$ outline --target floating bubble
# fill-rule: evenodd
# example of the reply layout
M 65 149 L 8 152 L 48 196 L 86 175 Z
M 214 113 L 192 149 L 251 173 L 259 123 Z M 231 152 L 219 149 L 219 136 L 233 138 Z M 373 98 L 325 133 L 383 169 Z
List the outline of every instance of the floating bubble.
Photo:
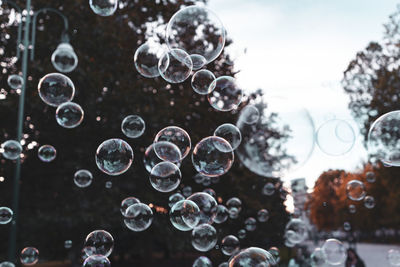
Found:
M 285 230 L 287 235 L 286 236 L 287 240 L 294 244 L 297 244 L 302 242 L 307 238 L 308 234 L 308 228 L 305 222 L 300 219 L 294 218 L 296 219 L 291 219 L 287 224 Z
M 169 198 L 169 202 L 168 204 L 171 209 L 174 205 L 176 203 L 180 201 L 185 199 L 185 198 L 182 194 L 178 193 L 176 193 L 172 194 Z
M 169 214 L 170 216 L 170 220 L 173 226 L 177 229 L 181 231 L 187 231 L 191 230 L 196 227 L 199 222 L 200 218 L 200 210 L 196 203 L 190 200 L 181 200 L 176 203 L 172 207 Z
M 221 53 L 225 43 L 225 30 L 222 23 L 214 12 L 204 7 L 194 5 L 182 9 L 173 15 L 167 26 L 166 33 L 166 39 L 169 49 L 173 49 L 177 48 L 182 49 L 192 56 L 192 55 L 196 57 L 195 64 L 196 69 L 201 68 L 201 62 L 205 60 L 207 64 L 217 58 Z M 201 60 L 200 56 L 205 59 Z
M 15 74 L 13 74 L 8 77 L 7 82 L 10 87 L 10 88 L 15 89 L 21 89 L 24 83 L 24 82 L 23 78 L 19 75 Z
M 84 112 L 81 106 L 78 104 L 71 102 L 67 102 L 58 106 L 57 110 L 56 111 L 56 117 L 57 123 L 61 126 L 65 128 L 74 128 L 80 125 L 83 120 L 84 116 Z
M 66 240 L 64 243 L 64 248 L 69 249 L 72 247 L 72 241 L 70 240 Z
M 160 162 L 153 168 L 150 174 L 149 179 L 151 184 L 153 188 L 160 192 L 170 192 L 174 190 L 179 186 L 182 176 L 180 171 L 178 167 L 174 164 L 170 162 Z
M 183 129 L 177 126 L 168 126 L 158 132 L 154 140 L 155 143 L 162 141 L 165 141 L 170 142 L 176 145 L 180 150 L 182 155 L 182 159 L 186 157 L 190 151 L 191 147 L 191 139 L 188 133 Z
M 154 151 L 158 157 L 159 158 L 164 161 L 175 163 L 180 162 L 182 158 L 182 155 L 178 147 L 178 149 L 177 150 L 177 146 L 172 143 L 168 141 L 161 141 L 154 143 Z
M 101 16 L 110 16 L 114 14 L 118 7 L 118 0 L 89 0 L 89 4 L 94 13 Z
M 72 46 L 68 43 L 61 43 L 53 53 L 51 59 L 51 61 L 55 69 L 60 72 L 67 73 L 71 72 L 72 71 L 77 67 L 78 63 L 78 58 Z
M 105 184 L 105 188 L 109 189 L 112 188 L 112 182 L 111 181 L 107 181 Z
M 227 123 L 220 125 L 214 132 L 214 136 L 217 136 L 222 138 L 229 142 L 229 143 L 234 151 L 240 144 L 242 139 L 240 131 L 235 125 L 228 123 Z
M 239 118 L 245 123 L 250 125 L 255 123 L 258 122 L 258 121 L 260 117 L 260 113 L 258 109 L 253 105 L 247 105 L 241 110 Z
M 273 183 L 269 182 L 265 184 L 262 190 L 262 192 L 264 195 L 271 196 L 275 193 L 275 185 Z
M 400 266 L 400 251 L 396 249 L 390 249 L 387 253 L 387 259 L 390 265 L 393 266 Z
M 203 139 L 198 143 L 196 145 L 193 151 L 192 156 L 192 162 L 197 172 L 207 176 L 213 177 L 222 175 L 226 173 L 231 167 L 233 163 L 234 157 L 233 150 L 229 143 L 225 139 L 215 136 L 211 136 Z
M 344 262 L 346 258 L 346 249 L 345 247 L 339 240 L 335 239 L 329 239 L 327 240 L 326 240 L 321 248 L 322 251 L 325 257 L 327 263 L 334 265 L 338 265 L 344 263 Z
M 274 259 L 272 255 L 267 251 L 263 249 L 255 247 L 251 247 L 241 251 L 241 252 L 232 257 L 229 261 L 229 267 L 238 267 L 259 266 L 263 266 L 267 267 L 271 266 L 271 262 L 275 260 Z
M 182 192 L 185 197 L 189 197 L 192 193 L 192 188 L 189 186 L 185 186 L 182 190 Z
M 85 252 L 87 256 L 95 255 L 99 255 L 107 257 L 112 253 L 114 246 L 114 239 L 110 233 L 106 231 L 102 230 L 96 230 L 90 233 L 89 233 L 85 240 L 84 245 L 84 252 Z
M 352 180 L 348 182 L 346 186 L 346 191 L 348 198 L 354 201 L 359 201 L 363 199 L 366 195 L 365 186 L 362 181 L 356 180 Z
M 235 109 L 238 107 L 242 100 L 243 95 L 243 91 L 237 82 L 235 78 L 228 76 L 221 76 L 214 80 L 210 86 L 213 90 L 208 96 L 208 100 L 211 106 L 215 109 L 221 111 L 230 111 Z
M 24 265 L 33 265 L 37 263 L 39 259 L 39 252 L 36 248 L 32 247 L 26 247 L 21 251 L 20 258 L 20 262 Z
M 212 92 L 215 89 L 210 85 L 215 84 L 214 82 L 216 78 L 215 76 L 211 71 L 203 69 L 204 70 L 200 70 L 193 74 L 191 82 L 192 87 L 195 92 L 202 95 L 206 95 Z
M 198 184 L 199 184 L 203 183 L 204 179 L 208 176 L 205 176 L 199 173 L 198 173 L 194 176 L 193 177 L 194 181 Z
M 89 170 L 82 169 L 75 172 L 74 177 L 74 182 L 78 187 L 83 188 L 87 187 L 91 185 L 93 179 L 93 175 L 92 174 Z
M 192 244 L 195 249 L 199 251 L 204 252 L 208 251 L 215 247 L 215 246 L 217 242 L 217 232 L 215 228 L 209 224 L 201 224 L 199 225 L 193 229 L 192 234 Z
M 137 70 L 141 75 L 148 78 L 153 78 L 161 75 L 158 69 L 158 64 L 161 58 L 165 54 L 166 48 L 156 42 L 148 41 L 137 48 L 137 49 L 134 55 L 134 63 Z
M 269 213 L 268 210 L 264 209 L 262 209 L 258 211 L 257 216 L 259 222 L 264 222 L 268 221 L 269 217 Z
M 352 214 L 356 213 L 356 206 L 352 204 L 350 204 L 348 208 L 349 208 L 349 212 Z
M 200 219 L 199 224 L 203 224 L 205 223 L 212 224 L 217 214 L 217 203 L 215 199 L 210 195 L 206 193 L 202 192 L 199 192 L 195 193 L 189 197 L 187 199 L 192 201 L 197 204 L 200 210 Z
M 325 266 L 326 260 L 325 261 L 325 256 L 321 248 L 315 248 L 315 249 L 311 255 L 310 258 L 312 267 L 321 267 Z
M 374 197 L 370 196 L 365 196 L 364 201 L 364 206 L 369 209 L 371 209 L 375 207 L 375 201 Z
M 42 145 L 38 150 L 38 156 L 41 161 L 45 162 L 49 162 L 53 161 L 56 157 L 57 153 L 55 148 L 53 146 L 49 145 Z
M 0 267 L 15 267 L 14 263 L 7 261 L 3 262 L 1 262 L 0 265 Z
M 344 230 L 346 231 L 350 231 L 351 230 L 351 226 L 349 222 L 344 222 L 343 227 Z
M 208 258 L 204 256 L 201 256 L 197 258 L 194 262 L 192 266 L 193 267 L 211 267 L 213 266 L 211 260 Z
M 247 233 L 245 229 L 240 229 L 238 232 L 238 236 L 240 239 L 244 239 L 245 238 Z
M 323 152 L 329 155 L 334 156 L 339 156 L 348 153 L 353 147 L 356 139 L 356 135 L 351 125 L 347 122 L 343 120 L 336 119 L 332 119 L 322 124 L 318 129 L 316 133 L 316 140 L 319 147 Z
M 223 223 L 228 219 L 229 213 L 228 209 L 223 205 L 218 205 L 217 207 L 217 211 L 216 216 L 214 220 L 215 223 L 219 224 Z
M 226 205 L 228 209 L 230 216 L 234 216 L 239 214 L 242 208 L 242 203 L 240 199 L 236 197 L 231 197 L 233 198 L 228 199 L 226 203 Z
M 0 224 L 7 224 L 12 221 L 13 216 L 13 212 L 10 208 L 6 207 L 0 207 Z
M 145 165 L 146 170 L 150 173 L 154 166 L 163 161 L 156 153 L 155 150 L 155 146 L 156 142 L 150 145 L 150 146 L 146 148 L 143 159 L 144 167 Z M 162 152 L 161 148 L 166 149 L 168 149 L 169 153 L 170 156 L 175 155 L 179 155 L 177 156 L 181 157 L 180 151 L 178 147 L 172 143 L 166 142 L 167 144 L 157 145 L 157 149 L 158 153 Z M 172 162 L 179 167 L 180 165 L 180 160 L 179 158 L 178 162 Z M 178 160 L 175 158 L 169 157 L 173 159 L 171 160 Z M 166 158 L 165 154 L 163 158 Z
M 254 231 L 256 230 L 256 226 L 257 222 L 255 218 L 251 217 L 250 217 L 246 219 L 244 223 L 245 225 L 245 229 L 248 231 Z
M 139 116 L 135 115 L 130 115 L 126 117 L 125 117 L 121 125 L 121 129 L 125 136 L 129 138 L 137 138 L 143 135 L 143 134 L 145 130 L 145 123 L 143 119 Z
M 100 144 L 96 151 L 95 157 L 98 168 L 103 172 L 109 175 L 119 175 L 127 171 L 131 165 L 133 160 L 134 156 L 132 149 L 129 144 L 124 141 L 120 139 L 114 138 L 116 139 L 109 139 Z
M 207 64 L 207 62 L 205 58 L 203 56 L 195 54 L 191 54 L 190 57 L 193 63 L 193 70 L 198 70 Z
M 224 237 L 221 242 L 221 250 L 223 253 L 224 254 L 229 256 L 234 254 L 238 252 L 240 248 L 240 244 L 239 240 L 236 236 L 232 235 L 227 235 L 229 236 Z
M 137 203 L 128 207 L 128 209 L 126 210 L 124 222 L 127 227 L 131 230 L 137 232 L 143 231 L 147 229 L 151 226 L 153 219 L 153 213 L 151 209 L 148 205 L 141 203 Z
M 17 141 L 13 140 L 8 140 L 1 144 L 1 149 L 3 157 L 10 160 L 15 160 L 19 158 L 21 153 L 22 153 L 22 148 L 21 144 Z
M 400 111 L 392 111 L 381 116 L 372 124 L 369 130 L 368 134 L 367 149 L 370 156 L 380 160 L 387 166 L 400 166 L 400 127 L 398 126 L 400 123 Z
M 111 267 L 111 264 L 108 258 L 104 256 L 100 255 L 91 255 L 84 261 L 83 266 L 84 267 Z
M 62 74 L 58 73 L 51 73 L 46 75 L 39 81 L 38 88 L 39 95 L 42 100 L 48 105 L 56 107 L 66 102 L 72 101 L 74 97 L 75 91 L 75 87 L 72 81 L 66 76 Z
M 376 176 L 374 172 L 370 171 L 366 173 L 366 181 L 370 183 L 374 183 L 376 180 Z
M 184 50 L 178 49 L 172 49 L 172 50 L 164 52 L 159 61 L 158 65 L 158 69 L 161 76 L 165 80 L 170 83 L 181 83 L 187 79 L 190 75 L 193 68 L 193 63 L 191 58 Z
M 126 197 L 121 203 L 120 210 L 122 215 L 125 216 L 126 216 L 126 212 L 129 207 L 134 204 L 140 203 L 140 200 L 138 198 L 132 197 Z

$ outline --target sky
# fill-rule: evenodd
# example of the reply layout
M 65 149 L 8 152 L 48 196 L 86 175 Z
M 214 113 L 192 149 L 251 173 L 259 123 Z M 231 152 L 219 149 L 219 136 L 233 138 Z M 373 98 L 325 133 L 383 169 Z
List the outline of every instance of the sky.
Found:
M 395 12 L 397 1 L 391 0 L 378 1 L 374 0 L 339 0 L 333 1 L 308 0 L 210 0 L 208 7 L 216 13 L 223 23 L 228 35 L 234 42 L 233 50 L 240 51 L 247 49 L 246 54 L 240 53 L 236 65 L 241 71 L 237 78 L 247 92 L 261 87 L 268 95 L 297 99 L 301 105 L 309 111 L 316 129 L 328 120 L 333 118 L 345 120 L 350 124 L 356 133 L 355 146 L 347 153 L 340 156 L 329 156 L 316 145 L 312 155 L 304 165 L 288 175 L 285 179 L 305 177 L 309 187 L 313 187 L 315 181 L 324 170 L 340 168 L 351 171 L 356 170 L 367 157 L 358 128 L 347 107 L 349 100 L 340 85 L 344 70 L 357 52 L 365 48 L 370 41 L 381 41 L 384 32 L 383 24 L 387 22 L 389 15 Z

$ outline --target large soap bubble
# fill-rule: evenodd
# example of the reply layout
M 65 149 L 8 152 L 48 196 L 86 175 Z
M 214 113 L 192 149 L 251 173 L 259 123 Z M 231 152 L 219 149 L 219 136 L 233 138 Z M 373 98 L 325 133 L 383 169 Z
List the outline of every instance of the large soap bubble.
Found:
M 20 260 L 23 265 L 33 265 L 37 263 L 39 259 L 39 251 L 34 247 L 25 247 L 21 252 L 20 256 Z
M 82 169 L 77 171 L 76 171 L 74 175 L 74 182 L 78 187 L 83 188 L 87 187 L 92 184 L 93 177 L 92 173 L 88 170 Z
M 189 6 L 175 13 L 168 23 L 166 32 L 167 44 L 170 49 L 179 48 L 185 51 L 195 59 L 195 69 L 200 69 L 202 64 L 211 62 L 219 56 L 225 44 L 225 30 L 221 22 L 214 12 L 204 7 L 198 6 Z
M 127 171 L 131 165 L 133 160 L 134 156 L 132 149 L 129 144 L 124 141 L 120 139 L 109 139 L 100 144 L 98 148 L 97 148 L 95 157 L 98 168 L 103 172 L 109 175 L 119 175 Z
M 110 233 L 106 231 L 102 230 L 96 230 L 90 233 L 89 233 L 85 240 L 84 245 L 84 251 L 88 256 L 95 255 L 101 255 L 107 257 L 112 253 L 114 246 L 114 239 Z
M 10 160 L 14 160 L 20 157 L 20 155 L 22 152 L 22 147 L 20 143 L 18 141 L 14 140 L 8 140 L 1 144 L 1 150 L 3 157 Z
M 137 70 L 141 75 L 148 78 L 152 78 L 156 77 L 160 75 L 158 68 L 158 64 L 161 58 L 164 54 L 166 50 L 163 46 L 155 42 L 148 41 L 137 48 L 137 49 L 134 55 L 134 63 Z
M 13 216 L 13 212 L 10 208 L 6 207 L 0 207 L 0 224 L 9 224 L 7 223 L 11 222 Z
M 200 219 L 200 210 L 196 203 L 190 200 L 181 200 L 176 203 L 172 207 L 169 214 L 170 216 L 170 220 L 173 226 L 177 229 L 181 231 L 188 231 L 193 229 L 199 223 Z
M 330 239 L 326 240 L 321 248 L 322 251 L 325 257 L 327 263 L 334 265 L 338 265 L 343 263 L 345 260 L 347 255 L 345 246 L 339 240 L 335 239 Z
M 170 192 L 176 189 L 179 185 L 182 177 L 181 172 L 178 167 L 174 164 L 170 162 L 161 162 L 154 166 L 150 173 L 149 179 L 151 184 L 153 188 L 160 192 Z
M 207 223 L 212 224 L 217 214 L 217 203 L 215 199 L 210 195 L 206 193 L 202 192 L 198 192 L 196 193 L 195 193 L 189 197 L 187 199 L 192 201 L 197 204 L 200 210 L 200 219 L 199 224 Z
M 154 140 L 155 143 L 162 141 L 165 141 L 170 142 L 176 145 L 180 150 L 182 155 L 182 159 L 186 157 L 190 151 L 191 147 L 191 139 L 188 133 L 183 129 L 177 126 L 168 126 L 159 131 L 156 136 Z
M 229 142 L 229 143 L 234 151 L 240 144 L 242 139 L 240 131 L 235 125 L 229 123 L 225 123 L 217 127 L 218 128 L 214 131 L 214 135 L 222 138 Z
M 57 123 L 61 126 L 65 128 L 74 128 L 78 126 L 82 123 L 84 116 L 84 112 L 80 105 L 72 102 L 67 102 L 58 106 L 57 110 L 56 111 L 56 117 Z
M 143 231 L 150 227 L 152 223 L 153 219 L 153 213 L 151 209 L 148 205 L 141 203 L 137 203 L 128 207 L 128 208 L 125 213 L 124 218 L 125 216 L 124 222 L 127 227 L 131 230 L 137 232 Z
M 101 16 L 110 16 L 114 14 L 118 7 L 118 0 L 89 0 L 89 4 L 94 13 Z
M 211 106 L 215 109 L 221 111 L 230 111 L 235 109 L 238 107 L 242 100 L 243 95 L 243 91 L 237 82 L 235 78 L 228 76 L 221 76 L 214 80 L 210 86 L 213 90 L 208 96 L 208 100 Z
M 199 251 L 204 252 L 211 250 L 216 245 L 217 241 L 217 232 L 215 228 L 209 224 L 201 224 L 199 225 L 193 229 L 192 234 L 192 244 L 195 249 Z
M 108 258 L 104 256 L 100 255 L 92 255 L 87 258 L 86 259 L 83 264 L 83 267 L 111 267 L 111 264 Z
M 366 195 L 366 189 L 364 183 L 358 180 L 352 180 L 348 182 L 346 186 L 346 193 L 349 199 L 353 200 L 354 201 L 359 201 L 363 199 Z
M 72 81 L 66 76 L 62 74 L 58 73 L 51 73 L 46 75 L 39 81 L 38 88 L 39 95 L 42 100 L 48 105 L 56 107 L 63 103 L 71 101 L 74 97 L 75 91 L 75 87 Z
M 260 114 L 258 121 L 250 125 L 246 123 L 244 118 L 238 117 L 237 125 L 242 135 L 242 142 L 236 151 L 239 158 L 244 165 L 256 174 L 267 177 L 280 178 L 303 165 L 308 159 L 312 153 L 314 146 L 314 135 L 315 131 L 313 122 L 307 110 L 298 106 L 298 102 L 292 102 L 283 98 L 263 98 L 254 106 L 259 110 Z
M 263 249 L 255 247 L 251 247 L 241 251 L 241 252 L 230 258 L 229 263 L 229 267 L 240 267 L 257 266 L 270 267 L 271 263 L 275 261 L 274 257 L 267 251 Z
M 239 240 L 236 236 L 232 235 L 227 235 L 229 236 L 224 237 L 221 242 L 221 250 L 223 253 L 224 254 L 229 256 L 234 254 L 238 252 L 240 248 L 240 244 Z
M 157 144 L 160 142 L 154 143 L 147 147 L 144 154 L 143 161 L 145 167 L 148 172 L 150 173 L 154 166 L 163 161 L 166 159 L 172 160 L 172 164 L 173 163 L 179 167 L 180 167 L 181 155 L 180 151 L 178 147 L 172 143 L 168 142 L 162 142 L 161 144 Z M 162 159 L 157 155 L 162 155 L 164 159 Z M 157 154 L 156 151 L 156 147 L 157 149 Z
M 49 162 L 53 161 L 56 157 L 57 153 L 56 149 L 53 146 L 49 145 L 42 145 L 38 150 L 38 156 L 41 161 L 45 162 Z
M 212 87 L 216 84 L 212 82 L 214 82 L 216 78 L 214 74 L 211 71 L 203 69 L 204 70 L 200 70 L 193 74 L 191 82 L 192 87 L 195 92 L 202 95 L 206 95 L 210 93 L 214 90 L 214 87 Z
M 343 120 L 333 119 L 327 121 L 321 125 L 318 129 L 316 133 L 316 141 L 320 149 L 325 153 L 332 156 L 339 156 L 347 153 L 353 148 L 356 138 L 355 132 L 350 124 Z
M 55 69 L 60 72 L 67 73 L 68 73 L 74 70 L 77 66 L 78 62 L 78 58 L 72 46 L 68 43 L 61 43 L 53 53 L 51 59 L 51 61 Z
M 180 83 L 186 80 L 190 75 L 193 67 L 193 63 L 191 57 L 184 51 L 180 49 L 172 49 L 172 50 L 164 52 L 159 61 L 158 65 L 158 69 L 161 76 L 165 80 L 170 83 Z
M 23 85 L 24 82 L 22 77 L 21 76 L 16 74 L 13 74 L 9 76 L 7 80 L 8 85 L 13 89 L 21 89 Z
M 146 127 L 145 128 L 145 123 L 143 119 L 140 116 L 136 115 L 130 115 L 126 117 L 122 121 L 121 125 L 121 129 L 125 136 L 129 138 L 137 138 L 143 135 L 144 132 Z

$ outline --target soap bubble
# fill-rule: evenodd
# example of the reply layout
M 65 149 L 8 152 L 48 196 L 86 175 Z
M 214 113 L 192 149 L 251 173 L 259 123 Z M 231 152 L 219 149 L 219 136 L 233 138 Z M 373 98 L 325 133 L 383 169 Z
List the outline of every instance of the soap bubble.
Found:
M 229 143 L 234 151 L 240 144 L 242 139 L 240 131 L 235 125 L 228 123 L 227 123 L 220 125 L 214 132 L 214 136 L 217 136 L 222 138 L 229 142 Z
M 228 219 L 229 213 L 227 208 L 223 205 L 218 205 L 217 207 L 217 211 L 216 216 L 214 220 L 215 223 L 219 224 L 223 223 Z
M 400 127 L 398 126 L 400 123 L 400 111 L 392 111 L 381 116 L 372 124 L 369 130 L 368 136 L 367 147 L 368 152 L 370 156 L 380 160 L 387 166 L 400 166 Z
M 343 227 L 344 230 L 346 231 L 350 231 L 351 230 L 351 226 L 349 222 L 344 222 Z
M 92 255 L 87 258 L 86 259 L 83 264 L 83 267 L 111 267 L 111 264 L 108 258 L 104 256 L 100 255 Z
M 253 105 L 247 105 L 241 110 L 239 118 L 245 123 L 250 125 L 255 123 L 259 120 L 260 116 L 260 113 L 258 109 Z
M 242 203 L 240 199 L 236 197 L 231 197 L 233 198 L 228 199 L 226 203 L 227 208 L 228 208 L 229 213 L 231 217 L 236 217 L 240 212 L 242 208 L 242 206 L 241 208 Z
M 223 253 L 224 254 L 229 256 L 234 254 L 238 252 L 240 248 L 240 243 L 237 237 L 233 235 L 229 235 L 225 237 L 224 237 L 221 242 L 221 250 Z
M 211 267 L 213 266 L 211 260 L 208 258 L 204 256 L 201 256 L 197 258 L 194 262 L 192 266 L 193 267 Z
M 255 247 L 251 247 L 241 251 L 241 252 L 232 257 L 229 261 L 229 267 L 239 267 L 258 266 L 269 267 L 274 260 L 273 256 L 267 251 L 263 249 Z
M 33 265 L 37 263 L 39 259 L 39 252 L 36 248 L 32 247 L 25 247 L 21 252 L 20 256 L 20 260 L 23 265 Z
M 51 73 L 46 75 L 39 81 L 38 88 L 39 96 L 46 104 L 51 106 L 56 107 L 63 103 L 71 101 L 74 97 L 75 91 L 75 87 L 72 81 L 66 76 L 62 74 L 58 73 Z
M 78 63 L 78 59 L 76 54 L 74 51 L 73 47 L 68 43 L 61 43 L 53 53 L 51 59 L 51 61 L 55 69 L 60 72 L 67 73 L 71 72 L 72 71 L 76 68 Z
M 208 176 L 205 176 L 199 173 L 198 173 L 194 176 L 193 177 L 194 181 L 198 184 L 199 184 L 203 183 L 204 179 Z
M 207 62 L 205 58 L 203 56 L 195 54 L 191 54 L 190 57 L 193 63 L 193 70 L 198 70 L 207 64 Z
M 132 149 L 129 144 L 124 141 L 120 139 L 114 138 L 116 139 L 109 139 L 100 144 L 96 151 L 95 157 L 98 168 L 103 172 L 109 175 L 119 175 L 127 171 L 131 165 L 133 160 L 134 156 Z
M 300 219 L 294 218 L 289 221 L 286 226 L 285 230 L 287 235 L 286 237 L 291 243 L 296 244 L 303 242 L 307 237 L 308 235 L 308 228 L 305 222 Z
M 140 203 L 140 200 L 134 197 L 126 197 L 121 203 L 120 211 L 123 216 L 126 216 L 126 212 L 129 207 L 134 204 Z
M 370 171 L 366 173 L 366 181 L 370 183 L 374 183 L 376 180 L 376 176 L 374 172 Z
M 240 229 L 238 232 L 238 236 L 240 239 L 244 239 L 245 238 L 247 233 L 245 229 Z
M 13 216 L 13 212 L 10 208 L 6 207 L 0 207 L 0 224 L 7 224 L 12 221 Z
M 56 153 L 56 149 L 53 146 L 49 145 L 42 145 L 38 150 L 38 156 L 41 161 L 45 162 L 49 162 L 53 161 L 56 157 L 57 151 Z
M 375 207 L 375 201 L 374 197 L 370 196 L 366 196 L 364 199 L 364 206 L 369 209 L 371 209 Z
M 356 213 L 356 206 L 352 204 L 350 204 L 348 208 L 349 208 L 349 212 L 352 214 Z
M 265 184 L 262 190 L 262 193 L 265 195 L 270 196 L 274 194 L 275 192 L 275 185 L 273 183 L 269 182 Z
M 244 223 L 245 225 L 245 229 L 248 231 L 254 231 L 256 230 L 256 226 L 257 222 L 255 218 L 251 217 L 250 217 L 246 219 Z
M 207 176 L 213 177 L 222 175 L 226 173 L 231 167 L 233 163 L 234 157 L 233 151 L 231 146 L 225 139 L 215 136 L 211 136 L 203 139 L 197 143 L 193 151 L 192 156 L 192 162 L 196 170 L 200 173 Z
M 230 111 L 237 108 L 241 102 L 243 95 L 243 91 L 237 82 L 235 78 L 228 76 L 221 76 L 214 80 L 210 87 L 214 88 L 208 96 L 208 100 L 211 106 L 215 109 L 221 111 Z
M 93 175 L 92 174 L 89 170 L 82 169 L 77 171 L 76 171 L 74 175 L 74 182 L 78 187 L 83 188 L 87 187 L 91 185 L 93 179 Z
M 125 136 L 129 138 L 137 138 L 143 135 L 143 134 L 145 130 L 145 123 L 143 119 L 139 116 L 135 115 L 130 115 L 126 117 L 125 117 L 121 125 L 121 129 Z
M 189 197 L 187 199 L 192 201 L 196 203 L 200 210 L 200 219 L 199 224 L 202 224 L 207 223 L 212 224 L 217 214 L 217 203 L 215 199 L 210 195 L 206 193 L 202 192 L 199 192 L 195 193 Z
M 354 201 L 358 201 L 362 200 L 365 196 L 366 195 L 365 186 L 362 181 L 356 180 L 352 180 L 348 182 L 346 186 L 346 191 L 348 198 Z
M 390 265 L 393 266 L 400 266 L 400 251 L 396 249 L 390 249 L 387 253 L 387 259 Z
M 150 182 L 153 188 L 160 192 L 170 192 L 174 190 L 179 186 L 182 176 L 180 171 L 178 167 L 174 164 L 170 162 L 161 162 L 152 168 L 149 178 Z
M 193 229 L 199 223 L 200 219 L 200 210 L 196 203 L 190 200 L 181 200 L 176 203 L 172 207 L 169 214 L 170 216 L 170 220 L 173 226 L 177 229 L 181 231 L 188 231 Z
M 134 63 L 137 70 L 141 75 L 148 78 L 152 78 L 156 77 L 160 75 L 158 68 L 158 64 L 161 58 L 164 54 L 166 50 L 163 46 L 155 42 L 149 41 L 136 48 L 137 49 L 134 55 Z
M 3 262 L 1 262 L 0 265 L 0 267 L 15 267 L 14 263 L 7 261 Z
M 23 85 L 24 81 L 22 77 L 21 76 L 16 74 L 13 74 L 9 76 L 7 80 L 8 85 L 13 89 L 21 89 Z
M 260 113 L 260 119 L 255 123 L 250 125 L 243 122 L 244 120 L 239 117 L 236 125 L 239 129 L 242 135 L 242 142 L 236 151 L 237 154 L 242 163 L 253 172 L 259 175 L 271 178 L 284 178 L 289 173 L 297 169 L 305 163 L 312 153 L 314 146 L 314 124 L 307 110 L 298 106 L 298 101 L 290 101 L 284 98 L 264 97 L 260 102 L 255 105 Z
M 101 16 L 110 16 L 114 14 L 118 7 L 118 0 L 89 0 L 89 4 L 94 13 Z
M 215 228 L 209 224 L 201 224 L 199 225 L 193 229 L 192 234 L 192 244 L 195 249 L 199 251 L 204 252 L 208 251 L 215 247 L 215 246 L 217 242 L 217 232 Z
M 64 243 L 64 248 L 69 249 L 72 247 L 72 241 L 70 240 L 66 240 Z
M 192 188 L 189 186 L 185 186 L 182 190 L 182 192 L 185 197 L 189 197 L 192 193 Z
M 321 248 L 315 248 L 315 249 L 311 255 L 310 257 L 311 261 L 311 266 L 314 267 L 321 267 L 325 266 L 326 260 L 325 261 L 325 256 Z
M 96 255 L 101 255 L 107 257 L 112 253 L 114 246 L 114 239 L 110 233 L 106 231 L 102 230 L 96 230 L 90 233 L 89 233 L 85 240 L 84 245 L 84 250 L 87 256 Z
M 15 160 L 19 158 L 21 153 L 22 153 L 22 148 L 21 144 L 17 141 L 13 140 L 8 140 L 1 144 L 1 149 L 3 157 L 10 160 Z
M 177 146 L 170 142 L 166 141 L 161 141 L 154 143 L 153 149 L 154 148 L 155 153 L 161 160 L 169 162 L 176 163 L 180 162 L 182 158 L 182 155 L 178 147 L 178 149 L 177 150 Z
M 345 260 L 347 255 L 345 246 L 339 241 L 336 239 L 329 239 L 324 242 L 324 243 L 321 249 L 325 257 L 327 263 L 334 265 L 338 265 L 344 263 Z
M 80 105 L 77 104 L 72 102 L 67 102 L 58 106 L 58 107 L 56 111 L 56 117 L 57 123 L 61 126 L 65 128 L 74 128 L 80 125 L 84 117 L 84 112 Z
M 137 203 L 128 207 L 128 209 L 126 210 L 124 222 L 127 227 L 131 230 L 137 232 L 143 231 L 147 229 L 151 226 L 153 219 L 153 213 L 151 209 L 148 205 L 141 203 Z
M 194 5 L 182 9 L 173 15 L 167 26 L 166 35 L 167 46 L 171 49 L 177 48 L 182 49 L 191 55 L 196 55 L 196 58 L 204 57 L 204 60 L 196 60 L 196 70 L 201 67 L 198 62 L 204 61 L 208 63 L 216 59 L 220 55 L 225 44 L 225 30 L 222 23 L 214 12 L 204 7 Z
M 162 141 L 165 141 L 170 142 L 176 145 L 180 150 L 182 155 L 182 159 L 186 157 L 190 151 L 191 147 L 191 139 L 188 133 L 183 129 L 177 126 L 168 126 L 159 131 L 156 136 L 154 140 L 155 143 Z
M 112 188 L 112 182 L 111 181 L 107 181 L 105 184 L 105 188 L 109 189 Z
M 318 129 L 316 133 L 316 140 L 319 147 L 323 152 L 329 155 L 334 156 L 339 156 L 348 153 L 353 147 L 356 139 L 356 135 L 351 125 L 347 122 L 343 120 L 336 119 L 332 119 L 327 121 L 321 125 Z
M 182 194 L 178 193 L 173 193 L 175 194 L 170 195 L 169 199 L 169 203 L 168 204 L 171 209 L 174 205 L 175 204 L 180 201 L 185 199 L 185 198 Z
M 268 210 L 264 209 L 260 209 L 262 210 L 259 210 L 257 214 L 258 220 L 260 222 L 264 222 L 268 221 L 269 217 L 269 213 Z
M 147 147 L 144 154 L 143 161 L 145 167 L 148 172 L 150 173 L 154 166 L 163 161 L 156 153 L 155 150 L 155 146 L 156 142 Z M 165 142 L 170 144 L 166 144 L 168 145 L 162 144 L 159 148 L 157 145 L 159 153 L 161 152 L 160 149 L 164 147 L 164 149 L 166 148 L 170 148 L 166 151 L 170 151 L 170 155 L 181 155 L 178 147 L 171 143 L 167 142 Z M 179 167 L 180 165 L 180 160 L 179 158 L 178 162 L 172 162 Z M 181 158 L 181 156 L 178 157 Z M 175 160 L 177 159 L 172 159 Z
M 214 82 L 216 78 L 215 76 L 211 71 L 203 69 L 204 70 L 200 70 L 193 74 L 191 82 L 192 87 L 195 92 L 202 95 L 206 95 L 212 92 L 215 89 L 210 85 L 215 84 Z
M 172 50 L 164 52 L 159 61 L 158 65 L 158 69 L 161 76 L 165 80 L 170 83 L 180 83 L 186 80 L 190 75 L 193 67 L 193 63 L 191 58 L 184 50 L 178 49 L 172 49 Z

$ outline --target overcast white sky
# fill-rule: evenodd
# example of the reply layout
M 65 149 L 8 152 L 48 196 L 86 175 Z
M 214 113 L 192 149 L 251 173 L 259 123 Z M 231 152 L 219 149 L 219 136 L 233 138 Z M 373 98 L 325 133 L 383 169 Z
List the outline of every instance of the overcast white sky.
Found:
M 341 119 L 352 120 L 347 108 L 348 98 L 339 85 L 344 71 L 351 59 L 372 40 L 381 40 L 383 32 L 383 23 L 388 22 L 388 16 L 396 10 L 397 1 L 391 0 L 378 1 L 374 0 L 337 0 L 333 1 L 313 0 L 210 0 L 208 5 L 220 18 L 237 48 L 247 48 L 247 53 L 239 62 L 242 72 L 239 78 L 246 89 L 251 90 L 258 88 L 264 88 L 271 95 L 281 95 L 296 98 L 309 110 L 317 128 L 328 118 L 336 117 Z M 321 172 L 330 168 L 343 168 L 349 170 L 355 170 L 360 164 L 361 160 L 366 158 L 366 153 L 359 138 L 352 151 L 343 156 L 335 157 L 326 155 L 316 146 L 313 154 L 306 164 L 291 175 L 291 177 L 305 177 L 309 186 L 313 186 L 314 182 Z

